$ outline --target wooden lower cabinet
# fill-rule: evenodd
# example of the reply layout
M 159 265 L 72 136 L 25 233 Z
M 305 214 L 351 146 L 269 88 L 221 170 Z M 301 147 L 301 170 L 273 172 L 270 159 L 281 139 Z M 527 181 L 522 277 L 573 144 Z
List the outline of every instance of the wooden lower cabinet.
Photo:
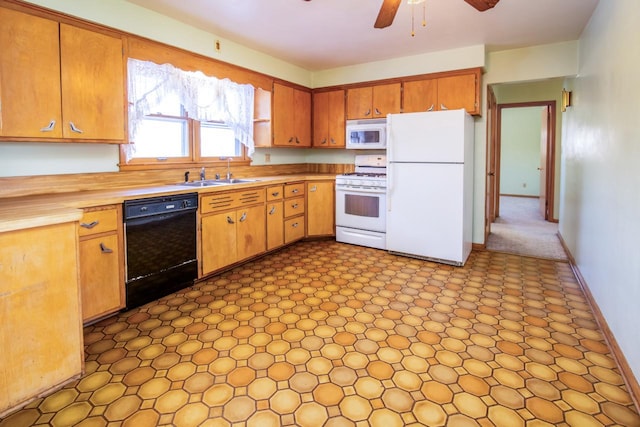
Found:
M 51 390 L 80 375 L 83 367 L 83 340 L 78 285 L 78 250 L 77 221 L 59 224 L 0 233 L 0 316 L 2 323 L 0 330 L 0 416 L 38 396 Z
M 201 267 L 203 276 L 226 267 L 235 263 L 260 254 L 266 252 L 266 225 L 264 197 L 265 191 L 264 188 L 256 190 L 254 189 L 243 192 L 231 193 L 202 197 L 201 208 L 207 212 L 211 210 L 224 210 L 220 212 L 203 215 L 201 219 Z M 249 206 L 241 206 L 246 200 L 253 204 Z
M 242 209 L 236 212 L 237 220 L 237 228 L 236 232 L 237 246 L 237 255 L 238 261 L 240 261 L 265 252 L 266 248 L 266 229 L 265 206 L 263 204 Z
M 102 237 L 98 237 L 86 240 L 80 242 L 80 270 L 82 313 L 84 322 L 118 311 L 124 306 L 123 289 L 119 280 L 120 260 L 120 254 L 117 235 L 113 234 Z
M 284 220 L 284 237 L 285 243 L 291 243 L 295 241 L 299 240 L 305 237 L 305 219 L 304 215 L 300 215 L 295 217 Z
M 121 209 L 120 205 L 110 205 L 86 210 L 80 223 L 78 234 L 80 236 L 79 253 L 81 302 L 83 322 L 87 323 L 113 313 L 125 307 L 124 253 Z
M 307 182 L 306 194 L 307 200 L 306 216 L 307 236 L 311 237 L 316 236 L 331 236 L 335 235 L 335 181 L 315 181 Z
M 267 231 L 267 251 L 280 247 L 284 244 L 284 229 L 283 200 L 268 203 L 266 209 L 267 215 L 266 219 Z

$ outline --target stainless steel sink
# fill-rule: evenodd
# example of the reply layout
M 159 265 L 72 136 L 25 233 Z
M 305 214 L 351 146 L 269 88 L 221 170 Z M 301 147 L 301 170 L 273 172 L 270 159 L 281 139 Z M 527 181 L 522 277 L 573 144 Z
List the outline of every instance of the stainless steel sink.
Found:
M 231 178 L 229 179 L 223 179 L 213 181 L 222 184 L 230 184 L 243 183 L 256 182 L 260 180 L 254 179 L 241 179 Z
M 240 179 L 232 178 L 230 179 L 206 180 L 195 181 L 179 183 L 177 185 L 183 186 L 194 187 L 207 187 L 221 185 L 225 185 L 247 183 L 260 181 L 256 179 Z
M 176 185 L 192 187 L 206 187 L 219 185 L 223 185 L 224 183 L 219 181 L 211 180 L 206 180 L 202 181 L 198 181 L 184 182 L 176 184 Z

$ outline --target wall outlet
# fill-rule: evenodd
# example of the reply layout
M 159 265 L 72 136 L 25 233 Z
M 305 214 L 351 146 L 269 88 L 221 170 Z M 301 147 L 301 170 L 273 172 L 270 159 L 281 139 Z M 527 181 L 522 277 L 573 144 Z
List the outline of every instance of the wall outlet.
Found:
M 270 163 L 271 159 L 271 157 L 270 153 L 265 153 L 264 158 L 264 162 L 266 163 Z
M 221 50 L 221 41 L 216 39 L 214 45 L 215 51 L 219 53 Z

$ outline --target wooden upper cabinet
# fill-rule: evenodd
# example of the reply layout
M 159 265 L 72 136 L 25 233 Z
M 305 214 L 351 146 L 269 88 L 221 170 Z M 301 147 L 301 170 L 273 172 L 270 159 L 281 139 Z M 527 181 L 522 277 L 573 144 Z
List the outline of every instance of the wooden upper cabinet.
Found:
M 337 90 L 335 91 L 315 93 L 313 97 L 313 124 L 313 146 L 320 148 L 345 148 L 345 90 Z
M 62 138 L 61 96 L 60 77 L 58 71 L 60 67 L 60 59 L 58 35 L 59 31 L 57 22 L 12 10 L 0 8 L 0 84 L 0 136 L 17 137 Z
M 412 112 L 450 110 L 463 108 L 470 114 L 480 114 L 479 89 L 480 69 L 467 73 L 428 79 L 408 81 L 404 82 L 403 101 L 403 112 L 407 113 Z
M 14 10 L 0 8 L 0 106 L 0 137 L 15 138 L 27 138 L 44 141 L 77 139 L 94 141 L 125 142 L 125 127 L 124 75 L 122 39 L 86 30 Z
M 273 108 L 272 112 L 273 124 L 273 146 L 304 147 L 311 147 L 311 128 L 310 124 L 311 114 L 311 93 L 281 84 L 274 83 L 273 90 Z
M 401 83 L 393 83 L 366 87 L 347 89 L 347 119 L 357 119 L 380 118 L 386 117 L 388 113 L 399 113 L 401 108 Z
M 464 108 L 470 114 L 474 114 L 479 113 L 478 91 L 476 89 L 477 76 L 474 74 L 465 74 L 446 77 L 438 78 L 438 106 L 440 110 L 449 109 L 457 109 Z
M 63 131 L 65 137 L 78 139 L 125 140 L 124 82 L 123 51 L 121 39 L 60 23 L 62 102 L 62 112 L 64 124 Z
M 403 113 L 433 111 L 437 110 L 438 94 L 438 90 L 437 79 L 424 79 L 426 80 L 409 81 L 404 83 L 403 98 Z

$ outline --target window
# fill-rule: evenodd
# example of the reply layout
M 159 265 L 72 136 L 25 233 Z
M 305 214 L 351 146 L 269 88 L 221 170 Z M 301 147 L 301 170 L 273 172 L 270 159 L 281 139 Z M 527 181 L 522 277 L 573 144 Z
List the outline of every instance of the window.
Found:
M 129 145 L 123 147 L 121 164 L 136 165 L 183 164 L 187 165 L 219 161 L 233 156 L 234 160 L 248 160 L 253 151 L 253 87 L 249 85 L 240 85 L 227 80 L 221 80 L 199 73 L 185 72 L 168 64 L 160 65 L 151 62 L 129 59 Z
M 237 157 L 242 155 L 243 148 L 239 141 L 235 138 L 235 135 L 232 129 L 224 124 L 211 122 L 200 123 L 200 157 L 204 158 Z

